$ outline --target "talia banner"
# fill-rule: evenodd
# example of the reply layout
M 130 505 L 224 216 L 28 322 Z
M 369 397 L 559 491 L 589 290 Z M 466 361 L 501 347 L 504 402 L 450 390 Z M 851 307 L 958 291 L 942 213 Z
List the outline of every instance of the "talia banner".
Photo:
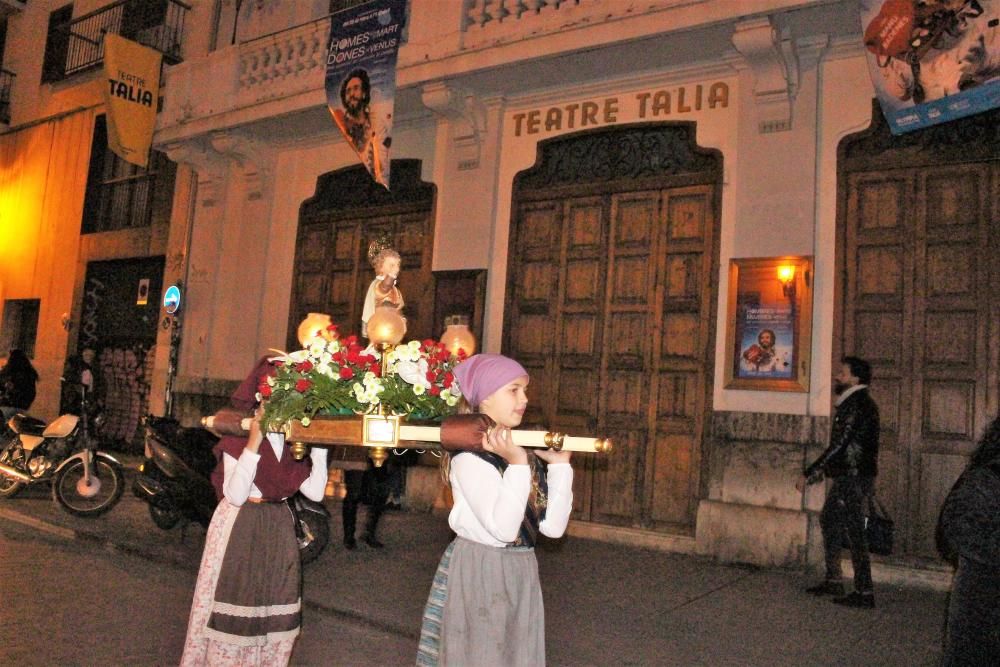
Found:
M 337 13 L 332 16 L 328 50 L 326 77 L 327 104 L 335 122 L 347 141 L 376 182 L 389 189 L 392 122 L 396 81 L 396 60 L 405 17 L 406 0 L 375 0 Z
M 144 168 L 148 166 L 149 152 L 155 126 L 162 54 L 112 33 L 107 33 L 104 38 L 104 68 L 106 76 L 105 99 L 107 114 L 108 143 L 111 150 L 124 160 Z
M 978 113 L 1000 106 L 1000 0 L 861 0 L 861 18 L 868 63 L 878 99 L 892 132 L 898 134 Z

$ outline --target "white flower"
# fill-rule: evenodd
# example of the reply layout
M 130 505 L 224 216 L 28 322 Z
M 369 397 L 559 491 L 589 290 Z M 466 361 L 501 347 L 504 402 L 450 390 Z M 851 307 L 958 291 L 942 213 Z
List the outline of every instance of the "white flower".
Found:
M 258 393 L 255 393 L 255 399 L 258 403 L 262 401 L 262 396 L 260 392 L 256 392 Z
M 428 389 L 430 385 L 426 378 L 428 370 L 428 363 L 426 359 L 419 359 L 419 361 L 402 361 L 397 364 L 395 370 L 396 374 L 414 387 L 419 386 L 423 389 Z
M 274 376 L 268 375 L 267 378 L 267 384 L 273 388 L 276 384 L 276 380 Z
M 304 427 L 308 427 L 311 422 L 311 419 L 307 416 L 303 416 L 300 421 L 301 421 L 301 425 Z
M 458 397 L 453 395 L 449 394 L 445 399 L 446 404 L 451 407 L 454 407 L 459 401 Z
M 407 345 L 409 348 L 415 352 L 419 352 L 421 345 L 419 341 L 415 340 L 410 340 Z
M 413 390 L 414 394 L 418 396 L 423 395 L 426 391 L 424 386 L 421 384 L 413 384 Z

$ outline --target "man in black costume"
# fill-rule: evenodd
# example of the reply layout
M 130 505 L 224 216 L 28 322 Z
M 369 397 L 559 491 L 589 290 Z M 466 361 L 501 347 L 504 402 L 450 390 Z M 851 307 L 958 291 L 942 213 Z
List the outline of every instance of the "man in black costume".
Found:
M 870 561 L 865 533 L 865 516 L 877 472 L 879 437 L 879 415 L 877 406 L 867 390 L 872 376 L 869 362 L 857 357 L 843 357 L 840 370 L 835 379 L 835 390 L 838 395 L 829 446 L 819 458 L 806 468 L 796 487 L 802 491 L 807 484 L 816 483 L 829 476 L 833 481 L 820 515 L 826 562 L 826 576 L 824 581 L 805 590 L 816 595 L 834 595 L 833 602 L 851 607 L 875 608 Z M 841 581 L 840 551 L 845 546 L 850 548 L 854 574 L 854 591 L 846 596 Z

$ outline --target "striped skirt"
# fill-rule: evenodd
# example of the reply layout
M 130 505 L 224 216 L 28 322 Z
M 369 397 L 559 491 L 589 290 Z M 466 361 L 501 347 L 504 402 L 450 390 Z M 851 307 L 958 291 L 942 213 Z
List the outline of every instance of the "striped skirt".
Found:
M 181 665 L 286 665 L 300 630 L 301 612 L 301 565 L 290 511 L 285 503 L 249 503 L 237 508 L 224 500 L 219 505 L 210 524 L 196 586 Z
M 531 548 L 501 548 L 484 545 L 457 537 L 446 550 L 437 569 L 424 613 L 416 663 L 418 667 L 447 666 L 537 666 L 545 664 L 544 628 L 544 612 L 535 553 Z

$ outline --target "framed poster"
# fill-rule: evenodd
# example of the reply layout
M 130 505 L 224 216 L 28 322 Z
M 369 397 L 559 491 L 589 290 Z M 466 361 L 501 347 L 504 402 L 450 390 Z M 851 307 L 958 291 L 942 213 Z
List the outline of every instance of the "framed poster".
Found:
M 727 318 L 726 388 L 774 391 L 807 392 L 809 388 L 809 357 L 811 346 L 812 273 L 812 258 L 803 256 L 730 260 L 728 309 Z

